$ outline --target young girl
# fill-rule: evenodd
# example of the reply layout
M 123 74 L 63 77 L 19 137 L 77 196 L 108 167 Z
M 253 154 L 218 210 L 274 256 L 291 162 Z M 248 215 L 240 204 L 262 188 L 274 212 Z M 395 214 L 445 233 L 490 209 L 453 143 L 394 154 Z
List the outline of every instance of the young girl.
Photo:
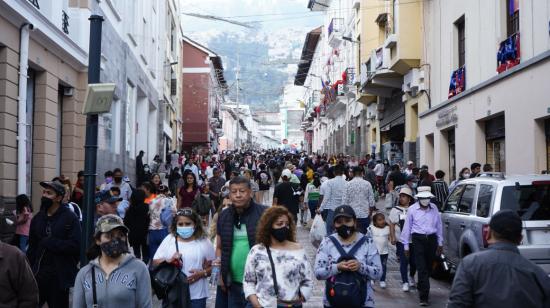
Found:
M 31 202 L 28 196 L 24 194 L 16 196 L 16 219 L 17 217 L 16 225 L 17 223 L 16 229 L 15 236 L 12 243 L 14 246 L 19 247 L 21 251 L 26 252 L 28 247 L 29 233 L 30 225 L 32 217 L 32 211 L 33 213 Z
M 379 252 L 383 271 L 382 276 L 380 279 L 380 287 L 385 290 L 386 286 L 385 280 L 386 276 L 386 266 L 389 253 L 390 229 L 386 222 L 384 214 L 379 212 L 374 215 L 372 219 L 373 221 L 373 226 L 368 227 L 371 235 L 375 244 Z

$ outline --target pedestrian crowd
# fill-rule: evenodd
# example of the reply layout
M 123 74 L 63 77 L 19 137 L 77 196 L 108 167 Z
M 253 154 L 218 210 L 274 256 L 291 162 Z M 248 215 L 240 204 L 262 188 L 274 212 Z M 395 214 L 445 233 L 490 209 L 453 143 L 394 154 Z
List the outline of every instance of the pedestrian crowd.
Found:
M 417 169 L 411 160 L 404 167 L 368 154 L 363 158 L 343 155 L 311 155 L 273 150 L 242 150 L 233 152 L 168 153 L 164 160 L 157 154 L 149 165 L 142 150 L 136 158 L 134 181 L 121 167 L 106 171 L 94 194 L 95 212 L 86 214 L 82 211 L 84 196 L 84 172 L 80 171 L 74 184 L 63 175 L 40 183 L 43 190 L 39 205 L 34 206 L 27 195 L 16 197 L 16 231 L 11 244 L 0 243 L 0 307 L 69 307 L 72 287 L 72 307 L 153 307 L 153 295 L 162 300 L 162 307 L 206 307 L 208 298 L 215 296 L 215 308 L 301 307 L 312 297 L 314 279 L 324 281 L 323 303 L 324 307 L 375 307 L 375 288 L 386 289 L 387 264 L 393 245 L 398 262 L 403 293 L 417 288 L 420 306 L 430 305 L 430 277 L 434 262 L 441 259 L 444 238 L 440 210 L 451 190 L 462 180 L 476 176 L 482 171 L 479 162 L 461 170 L 456 181 L 446 184 L 444 171 L 438 170 L 432 176 L 426 164 Z M 550 307 L 550 278 L 539 268 L 520 255 L 517 246 L 521 241 L 521 219 L 516 212 L 503 210 L 492 216 L 488 235 L 489 249 L 466 257 L 458 268 L 448 303 L 448 307 Z M 93 215 L 95 228 L 87 254 L 88 265 L 80 264 L 81 234 L 86 215 Z M 314 259 L 310 259 L 296 237 L 298 227 L 311 228 L 312 242 L 318 249 Z M 375 207 L 381 199 L 385 204 L 386 210 Z M 491 165 L 484 165 L 484 172 L 491 172 Z

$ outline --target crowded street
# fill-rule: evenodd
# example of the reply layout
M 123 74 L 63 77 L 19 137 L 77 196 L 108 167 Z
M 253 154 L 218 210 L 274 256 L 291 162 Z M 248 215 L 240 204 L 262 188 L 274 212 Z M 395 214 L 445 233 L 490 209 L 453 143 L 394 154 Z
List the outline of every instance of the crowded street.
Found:
M 0 308 L 372 308 L 376 307 L 497 308 L 550 308 L 550 106 L 547 89 L 550 84 L 550 0 L 10 0 L 0 0 Z

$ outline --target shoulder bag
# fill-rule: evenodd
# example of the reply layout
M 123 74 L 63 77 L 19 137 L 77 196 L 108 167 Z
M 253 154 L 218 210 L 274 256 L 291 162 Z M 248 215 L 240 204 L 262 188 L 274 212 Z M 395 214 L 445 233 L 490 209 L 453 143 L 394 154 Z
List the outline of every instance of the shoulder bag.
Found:
M 302 304 L 300 303 L 279 303 L 278 294 L 279 296 L 278 285 L 276 275 L 275 267 L 274 264 L 270 249 L 269 247 L 266 247 L 267 252 L 271 266 L 272 272 L 273 281 L 274 285 L 274 289 L 277 301 L 277 308 L 281 308 L 285 307 L 290 308 L 302 308 Z

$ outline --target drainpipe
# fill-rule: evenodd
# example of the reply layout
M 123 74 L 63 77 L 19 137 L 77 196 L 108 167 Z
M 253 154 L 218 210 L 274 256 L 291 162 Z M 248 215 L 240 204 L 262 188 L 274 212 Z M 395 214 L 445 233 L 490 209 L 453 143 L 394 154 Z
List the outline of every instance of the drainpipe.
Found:
M 20 42 L 19 65 L 18 113 L 18 139 L 17 190 L 17 194 L 27 194 L 27 187 L 26 172 L 27 174 L 26 157 L 27 148 L 26 145 L 27 126 L 26 119 L 27 115 L 26 111 L 27 91 L 27 82 L 29 35 L 29 30 L 33 30 L 33 25 L 25 22 L 20 28 Z

